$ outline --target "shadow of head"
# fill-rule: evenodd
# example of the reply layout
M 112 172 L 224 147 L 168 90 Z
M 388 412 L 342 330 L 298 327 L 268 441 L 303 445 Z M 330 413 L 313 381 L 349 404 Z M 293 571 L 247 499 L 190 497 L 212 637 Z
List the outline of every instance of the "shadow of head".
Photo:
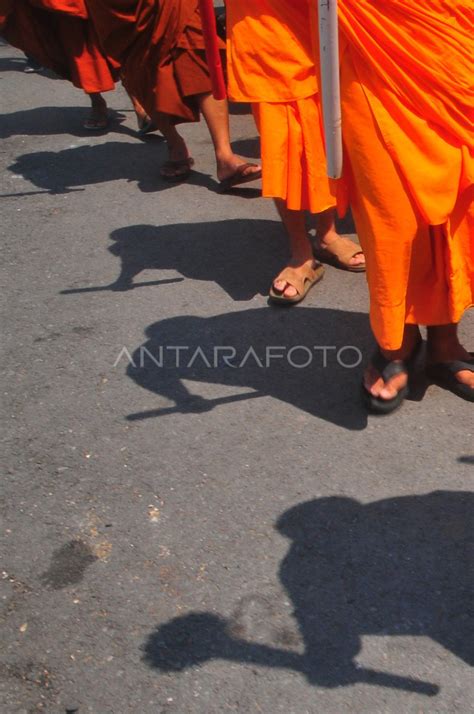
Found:
M 191 666 L 201 664 L 211 659 L 221 657 L 221 652 L 226 652 L 232 642 L 227 632 L 227 623 L 224 619 L 209 613 L 192 613 L 192 614 L 176 618 L 157 629 L 155 633 L 150 636 L 143 647 L 143 660 L 149 665 L 162 671 L 181 671 Z
M 280 579 L 293 603 L 295 617 L 304 645 L 303 654 L 280 648 L 277 642 L 262 644 L 251 640 L 252 623 L 246 625 L 247 640 L 236 637 L 229 621 L 210 613 L 192 613 L 160 626 L 150 635 L 144 646 L 144 659 L 149 666 L 165 671 L 176 671 L 217 658 L 238 662 L 291 669 L 304 674 L 309 682 L 318 686 L 335 687 L 361 682 L 433 696 L 439 691 L 437 685 L 410 677 L 368 669 L 356 664 L 355 658 L 361 647 L 361 637 L 367 635 L 405 635 L 429 637 L 469 664 L 474 664 L 472 621 L 472 525 L 474 517 L 474 495 L 467 492 L 440 491 L 423 495 L 389 499 L 366 504 L 342 497 L 318 499 L 292 507 L 277 520 L 276 528 L 293 542 L 280 568 Z
M 185 413 L 209 410 L 222 403 L 269 395 L 313 415 L 349 429 L 364 429 L 368 419 L 358 397 L 363 355 L 371 342 L 367 315 L 328 309 L 316 309 L 301 307 L 284 310 L 265 307 L 204 318 L 185 316 L 161 321 L 150 326 L 146 332 L 148 340 L 135 351 L 127 367 L 127 375 L 140 386 L 173 402 L 177 406 L 164 409 L 163 413 L 174 411 Z M 190 391 L 186 385 L 189 381 L 222 384 L 239 388 L 249 387 L 252 391 L 209 401 Z M 129 415 L 130 419 L 146 418 L 146 414 Z M 160 416 L 159 410 L 152 415 Z

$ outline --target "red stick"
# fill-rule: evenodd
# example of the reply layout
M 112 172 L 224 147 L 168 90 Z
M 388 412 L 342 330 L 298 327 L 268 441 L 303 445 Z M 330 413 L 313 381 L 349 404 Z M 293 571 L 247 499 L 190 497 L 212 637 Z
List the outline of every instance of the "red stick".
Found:
M 212 92 L 215 99 L 220 100 L 225 99 L 227 95 L 223 69 L 219 51 L 213 0 L 199 0 L 199 6 L 202 23 L 206 54 L 212 87 Z

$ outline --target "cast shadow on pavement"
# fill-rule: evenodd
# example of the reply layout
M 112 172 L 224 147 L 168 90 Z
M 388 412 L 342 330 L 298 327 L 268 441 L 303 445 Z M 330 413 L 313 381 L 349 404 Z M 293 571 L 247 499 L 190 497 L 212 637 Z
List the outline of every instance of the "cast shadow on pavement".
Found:
M 36 136 L 59 135 L 70 135 L 76 137 L 85 137 L 104 136 L 110 134 L 122 134 L 139 139 L 137 133 L 131 128 L 124 124 L 128 110 L 116 110 L 109 108 L 110 123 L 107 130 L 96 132 L 86 131 L 81 124 L 90 112 L 90 107 L 84 94 L 84 105 L 75 107 L 62 107 L 46 106 L 4 114 L 0 118 L 0 138 L 4 139 L 14 136 Z M 28 156 L 34 157 L 36 153 Z M 52 154 L 56 152 L 47 152 Z
M 161 136 L 153 135 L 144 136 L 141 141 L 131 142 L 117 142 L 109 140 L 93 145 L 77 146 L 59 151 L 42 151 L 19 156 L 15 162 L 8 167 L 11 172 L 22 176 L 33 184 L 54 194 L 68 193 L 78 187 L 119 180 L 125 180 L 136 183 L 139 189 L 144 192 L 154 192 L 172 189 L 179 189 L 179 183 L 165 181 L 160 175 L 159 168 L 167 159 L 168 154 L 166 145 Z M 206 174 L 200 173 L 197 165 L 186 182 L 215 192 L 219 187 L 218 182 Z M 243 196 L 246 189 L 250 198 L 258 197 L 261 192 L 251 188 L 242 188 L 239 193 Z M 135 135 L 130 129 L 125 128 L 117 132 Z
M 26 64 L 26 57 L 16 56 L 9 57 L 0 57 L 0 73 L 11 71 L 14 71 L 24 73 L 25 68 Z M 2 46 L 6 46 L 7 43 L 0 43 L 0 47 Z
M 125 291 L 145 285 L 161 284 L 182 279 L 158 280 L 154 283 L 149 281 L 145 283 L 133 280 L 144 270 L 175 270 L 185 278 L 217 283 L 234 301 L 250 300 L 257 294 L 266 295 L 272 279 L 284 264 L 287 258 L 286 242 L 280 222 L 265 220 L 233 219 L 220 221 L 156 226 L 147 224 L 130 226 L 113 231 L 110 236 L 113 242 L 109 249 L 112 254 L 120 258 L 120 273 L 114 283 L 108 286 L 103 286 L 67 289 L 61 294 L 70 294 L 108 290 Z
M 400 497 L 363 504 L 346 497 L 321 498 L 297 505 L 283 513 L 275 527 L 292 542 L 278 575 L 292 602 L 304 653 L 295 652 L 297 644 L 270 621 L 275 604 L 268 608 L 265 645 L 255 635 L 263 630 L 251 607 L 246 614 L 240 605 L 234 618 L 228 619 L 210 612 L 193 612 L 160 625 L 150 634 L 143 647 L 143 660 L 149 667 L 165 672 L 176 672 L 216 659 L 266 667 L 290 669 L 302 674 L 311 685 L 331 688 L 363 683 L 433 696 L 440 690 L 438 685 L 409 676 L 366 668 L 357 662 L 363 636 L 406 636 L 429 637 L 468 664 L 474 664 L 474 633 L 472 629 L 472 562 L 469 555 L 474 517 L 474 494 L 467 492 L 436 491 L 428 494 Z
M 109 249 L 112 254 L 120 258 L 120 274 L 111 285 L 64 289 L 61 294 L 76 294 L 105 291 L 125 291 L 144 286 L 161 285 L 178 281 L 183 278 L 161 279 L 143 282 L 134 280 L 144 270 L 175 270 L 185 278 L 217 283 L 234 301 L 250 300 L 256 295 L 267 295 L 272 280 L 285 264 L 288 258 L 287 241 L 281 224 L 277 221 L 253 219 L 230 219 L 219 221 L 156 226 L 147 224 L 130 226 L 113 231 L 110 236 L 113 242 Z M 349 215 L 340 223 L 340 227 L 350 231 L 351 220 Z M 353 274 L 354 281 L 363 280 L 363 276 Z
M 181 316 L 160 321 L 149 326 L 146 331 L 147 340 L 134 351 L 122 354 L 116 363 L 126 364 L 127 375 L 139 386 L 172 403 L 158 408 L 127 415 L 129 422 L 175 414 L 201 414 L 222 405 L 267 396 L 285 402 L 306 413 L 350 430 L 361 430 L 367 427 L 367 415 L 360 398 L 360 384 L 363 366 L 372 344 L 367 314 L 330 309 L 301 307 L 289 309 L 263 307 L 209 317 Z M 199 383 L 226 386 L 225 395 L 207 398 L 199 394 Z

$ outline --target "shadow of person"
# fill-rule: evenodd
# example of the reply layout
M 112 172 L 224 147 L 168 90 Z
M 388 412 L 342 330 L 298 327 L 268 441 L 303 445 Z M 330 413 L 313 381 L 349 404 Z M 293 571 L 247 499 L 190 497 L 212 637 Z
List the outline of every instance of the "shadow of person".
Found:
M 152 324 L 146 331 L 147 341 L 133 352 L 121 356 L 127 363 L 127 375 L 138 385 L 173 402 L 173 406 L 128 415 L 127 419 L 133 421 L 176 413 L 193 413 L 209 411 L 220 405 L 265 396 L 271 396 L 312 415 L 351 430 L 365 429 L 368 417 L 358 398 L 364 352 L 368 350 L 371 340 L 367 315 L 329 309 L 299 308 L 291 309 L 271 308 L 267 307 L 222 314 L 208 318 L 181 316 Z M 189 381 L 225 385 L 239 390 L 235 394 L 209 399 L 192 392 L 186 385 Z
M 84 94 L 84 106 L 66 107 L 46 106 L 3 114 L 0 118 L 0 138 L 7 138 L 18 135 L 29 136 L 61 135 L 66 134 L 81 137 L 91 137 L 91 132 L 82 127 L 82 123 L 90 111 L 87 98 Z M 119 111 L 109 108 L 110 123 L 106 130 L 107 134 L 124 134 L 138 138 L 137 134 L 130 128 L 123 124 L 125 117 L 123 110 Z M 102 136 L 105 132 L 100 132 L 96 136 Z M 35 157 L 36 153 L 27 156 Z
M 0 73 L 7 72 L 11 71 L 24 73 L 25 68 L 26 64 L 26 58 L 19 56 L 12 56 L 10 57 L 4 57 L 0 58 Z M 2 42 L 0 46 L 6 46 L 8 43 Z
M 474 494 L 467 492 L 438 491 L 427 494 L 394 498 L 363 504 L 343 496 L 317 499 L 292 507 L 277 520 L 276 528 L 292 542 L 280 569 L 280 579 L 293 603 L 295 617 L 304 647 L 303 653 L 251 641 L 252 627 L 247 625 L 245 637 L 235 637 L 236 623 L 210 613 L 191 613 L 159 626 L 143 644 L 143 659 L 150 667 L 165 671 L 178 671 L 216 658 L 270 667 L 287 668 L 302 673 L 312 685 L 337 687 L 360 682 L 431 695 L 439 691 L 438 685 L 413 678 L 364 668 L 354 660 L 361 648 L 361 637 L 368 635 L 398 636 L 405 635 L 430 637 L 469 665 L 474 664 L 472 617 L 473 578 L 472 561 L 472 525 L 474 521 Z
M 112 232 L 110 238 L 114 241 L 109 249 L 112 254 L 120 258 L 121 267 L 120 274 L 112 285 L 64 290 L 62 294 L 72 294 L 105 289 L 123 291 L 144 285 L 159 284 L 165 281 L 147 282 L 147 283 L 133 281 L 143 270 L 175 270 L 186 278 L 216 282 L 234 301 L 250 300 L 257 294 L 265 295 L 274 276 L 281 268 L 287 256 L 286 243 L 281 225 L 277 221 L 261 220 L 234 219 L 221 221 L 155 226 L 146 224 L 127 227 Z
M 161 137 L 150 134 L 141 141 L 131 142 L 108 141 L 103 143 L 70 148 L 58 151 L 43 151 L 22 155 L 7 168 L 14 173 L 22 176 L 33 184 L 54 194 L 66 193 L 78 186 L 93 185 L 123 179 L 137 183 L 139 189 L 144 192 L 153 192 L 176 188 L 177 184 L 167 182 L 160 176 L 159 167 L 167 158 L 167 148 Z M 199 185 L 214 191 L 218 183 L 206 175 L 193 170 L 191 183 Z M 150 143 L 157 147 L 150 151 Z M 125 128 L 123 133 L 129 133 L 129 129 Z
M 256 160 L 260 160 L 261 153 L 260 148 L 260 142 L 259 137 L 254 137 L 252 138 L 239 139 L 232 141 L 232 148 L 235 153 Z

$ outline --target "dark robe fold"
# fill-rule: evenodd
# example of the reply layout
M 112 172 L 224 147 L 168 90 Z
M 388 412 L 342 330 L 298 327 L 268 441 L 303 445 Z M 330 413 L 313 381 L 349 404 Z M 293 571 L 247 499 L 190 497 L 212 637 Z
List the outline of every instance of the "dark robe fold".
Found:
M 97 35 L 88 15 L 84 0 L 0 0 L 0 34 L 12 45 L 20 49 L 43 66 L 52 70 L 61 77 L 88 93 L 103 92 L 114 89 L 115 84 L 114 79 L 117 69 L 105 56 L 100 47 Z
M 137 99 L 150 117 L 160 114 L 169 115 L 175 123 L 199 120 L 199 113 L 196 95 L 212 91 L 205 56 L 202 29 L 197 0 L 86 0 L 88 10 L 105 53 L 121 66 L 122 81 L 130 95 Z

